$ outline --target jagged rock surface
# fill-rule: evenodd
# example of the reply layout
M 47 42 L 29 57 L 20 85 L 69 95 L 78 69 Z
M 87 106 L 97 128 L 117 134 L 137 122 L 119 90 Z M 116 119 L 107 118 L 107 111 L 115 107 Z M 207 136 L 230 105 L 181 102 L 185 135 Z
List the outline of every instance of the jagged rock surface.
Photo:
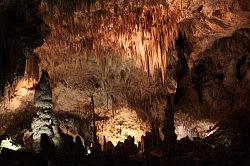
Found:
M 249 37 L 250 33 L 249 29 L 241 29 L 232 34 L 232 36 L 219 39 L 213 44 L 211 48 L 205 50 L 194 63 L 192 68 L 188 69 L 188 73 L 182 80 L 179 85 L 179 89 L 181 89 L 181 93 L 179 95 L 178 104 L 179 110 L 200 113 L 204 116 L 218 118 L 239 110 L 247 110 L 249 107 L 249 80 L 250 64 L 249 66 L 250 49 L 249 45 L 250 39 Z

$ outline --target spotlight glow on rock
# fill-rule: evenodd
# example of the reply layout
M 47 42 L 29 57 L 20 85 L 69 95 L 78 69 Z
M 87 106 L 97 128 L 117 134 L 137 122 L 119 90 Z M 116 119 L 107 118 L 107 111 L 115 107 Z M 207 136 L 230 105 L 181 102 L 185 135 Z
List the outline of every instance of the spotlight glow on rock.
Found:
M 21 147 L 23 146 L 16 144 L 14 144 L 12 140 L 8 138 L 4 140 L 2 140 L 0 147 L 0 153 L 2 149 L 5 148 L 12 150 L 17 151 L 23 148 Z

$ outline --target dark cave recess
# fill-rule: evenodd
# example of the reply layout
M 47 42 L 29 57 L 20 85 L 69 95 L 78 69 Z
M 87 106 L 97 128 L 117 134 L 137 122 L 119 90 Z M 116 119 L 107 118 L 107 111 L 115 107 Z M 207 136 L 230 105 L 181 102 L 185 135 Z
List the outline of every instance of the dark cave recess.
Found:
M 17 0 L 12 1 L 3 1 L 0 5 L 0 35 L 1 37 L 0 44 L 0 92 L 3 93 L 5 85 L 7 82 L 11 84 L 16 77 L 25 75 L 24 74 L 26 59 L 34 54 L 33 49 L 34 49 L 40 46 L 44 43 L 44 39 L 50 32 L 50 28 L 43 21 L 40 14 L 38 8 L 41 2 L 36 0 L 23 1 Z

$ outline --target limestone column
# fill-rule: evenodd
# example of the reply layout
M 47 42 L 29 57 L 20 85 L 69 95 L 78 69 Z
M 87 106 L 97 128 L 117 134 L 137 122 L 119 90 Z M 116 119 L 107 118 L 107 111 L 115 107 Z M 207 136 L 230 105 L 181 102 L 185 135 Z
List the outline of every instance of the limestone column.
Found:
M 37 107 L 37 112 L 35 116 L 31 125 L 33 136 L 33 148 L 36 152 L 40 151 L 40 145 L 41 135 L 43 134 L 47 134 L 51 139 L 57 148 L 60 145 L 61 139 L 59 131 L 59 124 L 52 110 L 52 93 L 49 80 L 49 76 L 47 72 L 43 70 L 42 75 L 35 89 L 35 93 L 34 100 L 36 109 Z

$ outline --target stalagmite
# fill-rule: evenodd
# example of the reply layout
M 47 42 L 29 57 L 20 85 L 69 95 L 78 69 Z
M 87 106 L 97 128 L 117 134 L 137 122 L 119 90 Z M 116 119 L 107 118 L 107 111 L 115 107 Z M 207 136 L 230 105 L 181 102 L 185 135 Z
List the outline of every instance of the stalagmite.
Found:
M 44 134 L 48 135 L 52 140 L 54 144 L 58 147 L 60 146 L 61 138 L 58 126 L 58 122 L 52 110 L 53 109 L 52 100 L 52 93 L 49 80 L 49 76 L 47 72 L 43 70 L 41 78 L 37 85 L 35 89 L 35 97 L 34 95 L 35 107 L 37 108 L 37 112 L 35 117 L 34 117 L 31 125 L 33 137 L 33 148 L 36 152 L 40 151 L 40 147 L 41 135 Z
M 169 94 L 167 98 L 167 105 L 165 111 L 164 127 L 163 131 L 164 137 L 164 144 L 165 144 L 164 148 L 164 152 L 166 157 L 170 157 L 174 155 L 175 151 L 175 144 L 177 137 L 175 133 L 174 118 L 174 112 L 175 114 L 174 105 L 174 94 Z
M 96 118 L 95 110 L 94 99 L 92 95 L 91 98 L 91 107 L 92 115 L 91 113 L 92 117 L 92 146 L 91 148 L 93 152 L 93 155 L 96 157 L 100 157 L 101 153 L 101 146 L 98 141 L 97 134 Z

